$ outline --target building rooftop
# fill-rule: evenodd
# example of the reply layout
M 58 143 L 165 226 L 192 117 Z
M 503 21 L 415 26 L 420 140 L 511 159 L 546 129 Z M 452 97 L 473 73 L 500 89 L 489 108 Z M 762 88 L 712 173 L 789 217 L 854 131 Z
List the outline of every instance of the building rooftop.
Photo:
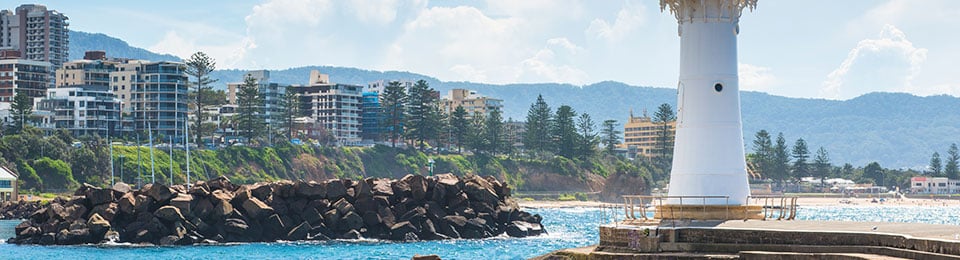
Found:
M 17 175 L 10 170 L 5 167 L 1 166 L 0 167 L 0 180 L 13 180 L 17 178 Z

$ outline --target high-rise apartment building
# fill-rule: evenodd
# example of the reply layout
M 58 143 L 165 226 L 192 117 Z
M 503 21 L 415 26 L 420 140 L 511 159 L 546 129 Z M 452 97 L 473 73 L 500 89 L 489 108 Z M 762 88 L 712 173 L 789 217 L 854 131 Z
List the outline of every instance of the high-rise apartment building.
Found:
M 381 135 L 385 132 L 381 125 L 384 118 L 382 107 L 381 107 L 379 94 L 375 92 L 363 92 L 361 106 L 362 113 L 361 120 L 361 138 L 364 140 L 369 140 L 376 141 L 381 139 Z
M 5 58 L 0 58 L 0 102 L 12 102 L 14 97 L 17 92 L 21 92 L 31 97 L 43 97 L 47 89 L 51 87 L 50 78 L 51 65 L 47 62 L 20 59 L 13 56 L 5 56 Z
M 360 106 L 362 97 L 361 92 L 363 87 L 354 85 L 331 83 L 328 75 L 319 73 L 315 70 L 311 72 L 309 85 L 295 85 L 290 89 L 298 95 L 301 113 L 310 118 L 312 122 L 317 123 L 337 139 L 337 145 L 356 145 L 360 143 L 361 111 Z
M 237 105 L 237 94 L 244 83 L 242 81 L 249 77 L 255 79 L 257 83 L 258 94 L 263 98 L 264 103 L 263 108 L 263 116 L 270 129 L 278 129 L 283 122 L 282 118 L 285 108 L 283 104 L 283 100 L 288 86 L 270 82 L 270 72 L 267 70 L 255 70 L 244 73 L 244 78 L 238 83 L 229 83 L 227 86 L 227 100 L 229 104 Z
M 7 10 L 0 11 L 0 50 L 18 50 L 22 59 L 48 62 L 52 64 L 54 68 L 60 68 L 68 59 L 69 47 L 67 16 L 54 10 L 48 10 L 46 6 L 34 4 L 22 4 L 13 11 Z
M 138 67 L 133 68 L 138 72 L 133 82 L 131 103 L 134 128 L 139 131 L 151 129 L 162 135 L 178 139 L 183 137 L 185 123 L 187 119 L 188 101 L 187 95 L 188 91 L 188 77 L 185 71 L 185 64 L 177 62 L 162 61 L 158 62 L 140 62 Z

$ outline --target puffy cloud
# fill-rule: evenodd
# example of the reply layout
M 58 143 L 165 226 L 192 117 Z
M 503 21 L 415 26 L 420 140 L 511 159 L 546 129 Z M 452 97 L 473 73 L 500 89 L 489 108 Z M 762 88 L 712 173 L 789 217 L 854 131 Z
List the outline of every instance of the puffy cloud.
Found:
M 628 1 L 617 14 L 615 21 L 611 23 L 599 18 L 593 20 L 587 29 L 587 33 L 596 37 L 604 39 L 608 41 L 617 42 L 623 39 L 627 34 L 632 33 L 637 28 L 643 25 L 645 18 L 646 7 L 642 5 L 635 5 Z
M 914 88 L 912 81 L 921 73 L 921 66 L 927 58 L 927 49 L 915 47 L 902 31 L 891 25 L 885 25 L 878 38 L 861 40 L 848 54 L 838 67 L 827 75 L 827 79 L 822 84 L 822 88 L 820 92 L 821 97 L 837 99 L 854 97 L 879 87 L 886 87 L 888 91 L 907 91 Z M 883 71 L 883 73 L 872 73 L 873 77 L 865 78 L 869 81 L 856 82 L 862 86 L 846 84 L 845 79 L 849 76 L 862 76 L 860 75 L 851 75 L 851 71 L 857 66 L 861 66 L 867 71 Z M 873 59 L 881 62 L 873 62 L 860 64 L 860 59 Z M 873 84 L 893 84 L 886 86 Z M 901 71 L 897 71 L 891 68 L 900 68 Z M 880 78 L 876 76 L 893 78 Z
M 771 68 L 748 64 L 740 63 L 738 64 L 739 84 L 740 90 L 745 90 L 766 92 L 770 91 L 771 86 L 775 84 L 777 80 L 773 73 Z

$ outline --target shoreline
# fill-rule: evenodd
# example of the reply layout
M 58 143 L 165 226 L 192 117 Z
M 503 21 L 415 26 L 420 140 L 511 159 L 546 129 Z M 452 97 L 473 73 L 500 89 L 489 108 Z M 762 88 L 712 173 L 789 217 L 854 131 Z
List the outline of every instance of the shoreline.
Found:
M 796 204 L 801 207 L 813 207 L 836 206 L 850 207 L 883 206 L 891 207 L 908 206 L 943 207 L 960 206 L 960 200 L 941 199 L 919 198 L 887 199 L 883 202 L 872 203 L 872 198 L 835 198 L 813 197 L 799 197 Z M 518 205 L 524 208 L 543 209 L 566 208 L 581 208 L 585 207 L 594 208 L 599 208 L 622 207 L 622 203 L 615 203 L 596 201 L 565 201 L 543 200 L 517 200 Z M 751 204 L 757 204 L 758 201 L 751 201 Z M 759 204 L 764 203 L 760 200 Z

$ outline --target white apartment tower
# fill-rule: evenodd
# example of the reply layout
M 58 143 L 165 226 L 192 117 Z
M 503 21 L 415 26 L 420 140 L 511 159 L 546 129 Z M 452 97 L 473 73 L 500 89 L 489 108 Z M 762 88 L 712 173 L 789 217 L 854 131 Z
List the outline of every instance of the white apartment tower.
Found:
M 363 87 L 353 85 L 330 83 L 328 75 L 319 73 L 319 71 L 312 71 L 309 85 L 295 85 L 290 89 L 298 95 L 300 106 L 300 110 L 304 115 L 309 117 L 312 122 L 320 125 L 335 137 L 338 145 L 355 145 L 360 143 L 361 111 L 360 107 Z

